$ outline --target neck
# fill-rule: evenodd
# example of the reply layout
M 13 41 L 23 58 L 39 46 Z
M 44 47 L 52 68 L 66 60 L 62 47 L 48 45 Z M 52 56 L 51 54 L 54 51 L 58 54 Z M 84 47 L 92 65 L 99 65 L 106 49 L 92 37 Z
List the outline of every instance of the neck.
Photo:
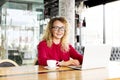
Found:
M 60 39 L 53 39 L 53 41 L 55 44 L 59 44 L 60 43 Z

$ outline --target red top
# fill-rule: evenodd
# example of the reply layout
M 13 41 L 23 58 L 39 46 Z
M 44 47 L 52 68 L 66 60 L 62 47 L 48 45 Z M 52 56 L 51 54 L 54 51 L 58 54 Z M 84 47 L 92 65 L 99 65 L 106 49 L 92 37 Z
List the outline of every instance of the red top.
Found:
M 48 47 L 46 43 L 46 41 L 41 41 L 38 45 L 37 50 L 38 48 L 38 61 L 39 65 L 42 65 L 47 66 L 47 60 L 50 59 L 56 60 L 59 61 L 63 61 L 61 60 L 67 61 L 71 58 L 70 57 L 74 59 L 75 59 L 79 60 L 80 64 L 81 62 L 82 64 L 83 56 L 75 50 L 72 46 L 73 45 L 69 45 L 70 50 L 67 52 L 62 52 L 60 46 L 60 44 L 57 44 L 53 43 L 51 47 Z

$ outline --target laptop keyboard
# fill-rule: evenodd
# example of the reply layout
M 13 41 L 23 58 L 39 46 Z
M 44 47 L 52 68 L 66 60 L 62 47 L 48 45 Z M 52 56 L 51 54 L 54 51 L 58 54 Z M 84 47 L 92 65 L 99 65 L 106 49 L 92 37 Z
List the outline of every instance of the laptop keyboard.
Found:
M 70 68 L 78 70 L 81 69 L 81 65 L 79 66 L 67 66 Z
M 120 61 L 120 47 L 112 47 L 110 59 L 112 61 Z

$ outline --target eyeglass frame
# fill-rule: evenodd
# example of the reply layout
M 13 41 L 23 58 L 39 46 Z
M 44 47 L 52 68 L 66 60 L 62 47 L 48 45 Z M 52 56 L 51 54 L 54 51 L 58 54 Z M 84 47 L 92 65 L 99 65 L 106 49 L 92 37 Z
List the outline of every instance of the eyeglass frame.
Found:
M 64 26 L 58 27 L 60 26 L 53 26 L 52 29 L 54 29 L 56 31 L 60 30 L 61 31 L 65 31 L 65 30 Z

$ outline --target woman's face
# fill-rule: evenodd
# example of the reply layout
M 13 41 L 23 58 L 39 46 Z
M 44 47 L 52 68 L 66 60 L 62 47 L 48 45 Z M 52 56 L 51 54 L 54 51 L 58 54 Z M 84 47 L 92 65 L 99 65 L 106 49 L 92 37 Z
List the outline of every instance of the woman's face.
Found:
M 64 36 L 65 30 L 65 25 L 61 22 L 58 20 L 54 22 L 52 28 L 53 39 L 60 39 Z

